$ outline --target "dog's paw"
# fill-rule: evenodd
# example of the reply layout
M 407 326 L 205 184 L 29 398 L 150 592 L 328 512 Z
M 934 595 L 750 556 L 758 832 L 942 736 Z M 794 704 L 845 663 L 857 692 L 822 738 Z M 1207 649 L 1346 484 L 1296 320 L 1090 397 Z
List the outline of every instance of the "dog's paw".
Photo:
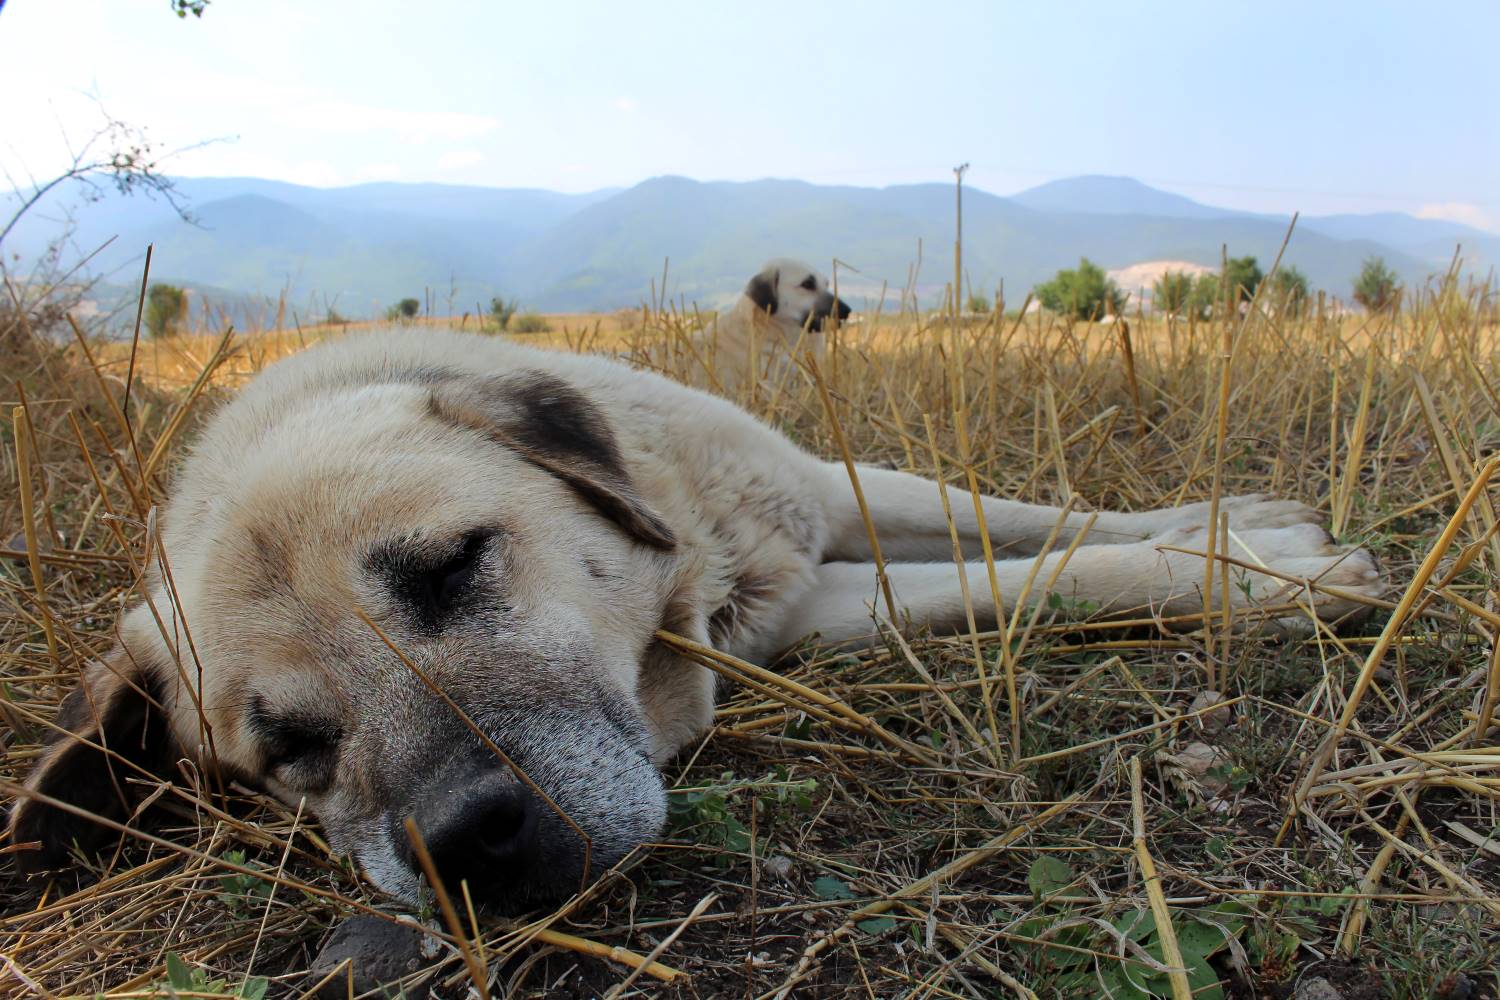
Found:
M 1227 514 L 1232 531 L 1280 528 L 1301 525 L 1316 525 L 1322 523 L 1323 515 L 1299 501 L 1270 498 L 1262 494 L 1221 497 L 1219 508 L 1220 514 Z M 1129 515 L 1131 528 L 1135 528 L 1143 539 L 1156 539 L 1169 532 L 1206 528 L 1212 505 L 1207 501 Z
M 1369 601 L 1383 597 L 1387 586 L 1375 557 L 1364 548 L 1337 545 L 1327 530 L 1317 523 L 1296 522 L 1283 526 L 1236 529 L 1232 516 L 1229 538 L 1216 540 L 1216 553 L 1234 560 L 1228 567 L 1230 598 L 1236 611 L 1268 610 L 1281 626 L 1298 631 L 1310 630 L 1309 607 L 1325 622 L 1357 616 L 1370 608 Z M 1185 572 L 1202 580 L 1202 557 L 1208 543 L 1206 527 L 1190 527 L 1166 532 L 1150 540 L 1167 558 L 1171 574 L 1180 581 Z M 1223 580 L 1223 574 L 1215 569 L 1215 586 Z M 1222 596 L 1214 596 L 1212 603 L 1219 607 Z

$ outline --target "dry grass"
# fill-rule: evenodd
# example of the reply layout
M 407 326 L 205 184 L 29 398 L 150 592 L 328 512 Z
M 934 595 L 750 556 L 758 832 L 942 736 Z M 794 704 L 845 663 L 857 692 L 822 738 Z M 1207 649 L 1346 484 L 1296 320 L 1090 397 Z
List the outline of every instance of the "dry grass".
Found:
M 692 652 L 738 682 L 709 735 L 667 768 L 674 822 L 669 837 L 560 909 L 518 923 L 471 916 L 460 900 L 427 917 L 438 946 L 430 967 L 442 996 L 460 996 L 482 966 L 493 996 L 995 997 L 1136 995 L 1283 996 L 1297 976 L 1327 975 L 1351 997 L 1500 995 L 1500 755 L 1496 734 L 1499 539 L 1487 460 L 1500 440 L 1500 326 L 1451 290 L 1390 317 L 1268 319 L 1199 324 L 1065 325 L 1047 317 L 897 317 L 839 331 L 823 369 L 826 398 L 804 373 L 779 391 L 747 391 L 744 402 L 801 444 L 832 459 L 841 452 L 1031 501 L 1139 509 L 1254 490 L 1298 498 L 1325 509 L 1340 538 L 1372 546 L 1393 579 L 1392 599 L 1342 636 L 1312 620 L 1307 638 L 1282 640 L 1215 615 L 1170 633 L 1149 622 L 1078 621 L 1090 611 L 1058 597 L 1043 615 L 1013 615 L 1001 633 L 955 638 L 898 634 L 858 657 L 804 649 L 769 674 L 704 649 Z M 121 401 L 130 346 L 45 348 L 18 338 L 4 363 L 0 710 L 7 724 L 0 778 L 13 790 L 81 662 L 108 646 L 109 627 L 133 582 L 174 455 L 221 393 L 268 360 L 328 331 L 142 345 L 128 403 Z M 387 907 L 294 811 L 248 794 L 225 799 L 195 792 L 189 777 L 152 789 L 155 815 L 110 850 L 52 881 L 20 878 L 0 851 L 0 993 L 153 995 L 178 961 L 222 995 L 268 976 L 273 993 L 298 995 L 319 942 L 343 915 Z M 673 313 L 556 323 L 555 346 L 652 351 L 680 373 L 694 366 L 685 317 Z M 1235 581 L 1226 564 L 1205 581 L 1222 595 Z

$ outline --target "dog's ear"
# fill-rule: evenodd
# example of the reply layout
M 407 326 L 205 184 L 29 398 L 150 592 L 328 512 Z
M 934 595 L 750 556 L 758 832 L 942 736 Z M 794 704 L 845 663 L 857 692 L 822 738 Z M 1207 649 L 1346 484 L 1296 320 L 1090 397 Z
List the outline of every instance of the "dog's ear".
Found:
M 104 818 L 121 822 L 130 814 L 125 780 L 142 772 L 160 772 L 171 745 L 167 724 L 158 695 L 158 685 L 122 644 L 104 659 L 88 666 L 78 687 L 63 700 L 56 722 L 26 781 L 24 788 Z M 25 793 L 14 803 L 9 820 L 9 839 L 22 866 L 33 870 L 64 865 L 71 847 L 90 849 L 108 837 L 108 828 Z
M 583 393 L 556 376 L 543 371 L 527 370 L 491 377 L 456 380 L 434 390 L 429 398 L 433 413 L 443 419 L 478 430 L 564 481 L 595 507 L 636 539 L 655 548 L 670 550 L 677 544 L 672 531 L 639 495 L 629 475 L 615 437 L 603 413 Z
M 763 270 L 750 279 L 744 291 L 745 295 L 759 308 L 765 311 L 769 315 L 775 315 L 778 307 L 780 269 L 776 268 L 769 271 Z

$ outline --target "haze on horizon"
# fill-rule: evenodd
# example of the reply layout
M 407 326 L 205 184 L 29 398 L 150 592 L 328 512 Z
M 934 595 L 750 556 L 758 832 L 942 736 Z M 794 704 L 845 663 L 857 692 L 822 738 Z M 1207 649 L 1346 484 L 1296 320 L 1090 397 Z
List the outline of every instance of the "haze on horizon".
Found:
M 418 14 L 396 0 L 310 4 L 286 0 L 213 0 L 202 19 L 173 17 L 165 0 L 9 0 L 0 13 L 0 82 L 9 96 L 0 160 L 15 185 L 53 175 L 99 120 L 98 100 L 115 117 L 146 128 L 162 149 L 187 149 L 163 162 L 164 171 L 183 176 L 253 176 L 327 187 L 387 179 L 581 191 L 629 185 L 658 174 L 738 181 L 770 176 L 864 186 L 950 180 L 953 165 L 971 162 L 968 184 L 1002 195 L 1077 174 L 1124 175 L 1216 205 L 1270 213 L 1404 212 L 1500 230 L 1499 64 L 1493 57 L 1500 7 L 1476 0 L 1445 5 L 1440 14 L 1391 3 L 1156 4 L 1145 14 L 1129 5 L 1093 3 L 1066 8 L 961 1 L 936 14 L 900 2 L 797 4 L 775 0 L 732 7 L 658 1 L 639 11 L 599 1 L 500 6 L 467 0 Z

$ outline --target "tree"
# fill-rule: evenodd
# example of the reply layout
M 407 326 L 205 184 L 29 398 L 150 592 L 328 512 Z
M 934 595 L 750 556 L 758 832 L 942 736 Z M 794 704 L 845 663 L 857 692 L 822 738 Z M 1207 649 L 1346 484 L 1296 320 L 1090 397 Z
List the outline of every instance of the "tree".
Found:
M 1222 302 L 1221 279 L 1217 273 L 1205 272 L 1194 281 L 1189 301 L 1189 312 L 1201 319 L 1207 319 L 1211 317 Z
M 1393 305 L 1397 298 L 1399 291 L 1396 273 L 1389 268 L 1381 257 L 1373 256 L 1365 259 L 1354 285 L 1353 298 L 1371 312 L 1381 311 Z
M 1194 280 L 1192 275 L 1181 271 L 1167 271 L 1152 285 L 1152 300 L 1154 308 L 1168 315 L 1179 315 L 1187 311 L 1194 289 Z
M 507 300 L 501 296 L 491 298 L 491 317 L 498 329 L 503 331 L 507 329 L 519 306 L 518 300 L 514 299 Z
M 200 19 L 211 0 L 170 0 L 172 11 L 180 18 L 185 18 L 190 14 Z
M 1254 255 L 1245 257 L 1228 259 L 1225 272 L 1228 279 L 1231 300 L 1237 305 L 1253 298 L 1264 276 Z
M 1276 302 L 1288 312 L 1295 315 L 1302 309 L 1309 295 L 1309 284 L 1305 275 L 1297 268 L 1293 266 L 1278 268 L 1273 279 L 1273 290 Z
M 1077 269 L 1060 270 L 1053 279 L 1037 287 L 1036 296 L 1043 306 L 1050 310 L 1080 319 L 1097 320 L 1109 315 L 1117 314 L 1124 308 L 1126 296 L 1103 270 L 1086 258 L 1082 258 Z
M 186 314 L 187 297 L 183 288 L 163 283 L 153 283 L 148 288 L 144 322 L 149 336 L 156 338 L 179 335 Z
M 421 308 L 421 302 L 415 298 L 408 297 L 402 299 L 397 303 L 388 308 L 385 318 L 390 321 L 409 321 L 417 317 Z

